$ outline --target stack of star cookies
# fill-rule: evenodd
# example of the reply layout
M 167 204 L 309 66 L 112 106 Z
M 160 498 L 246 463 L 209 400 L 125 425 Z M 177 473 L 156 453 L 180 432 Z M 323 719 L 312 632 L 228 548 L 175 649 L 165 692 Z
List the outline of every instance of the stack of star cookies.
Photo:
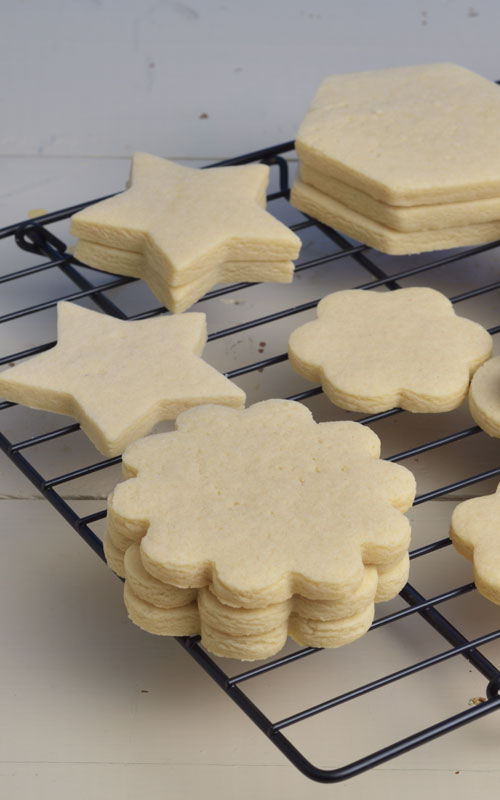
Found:
M 201 635 L 203 645 L 215 654 L 246 660 L 265 658 L 279 651 L 290 634 L 299 643 L 316 647 L 335 647 L 351 642 L 367 631 L 373 619 L 375 602 L 390 599 L 404 586 L 408 575 L 409 522 L 403 513 L 412 504 L 416 484 L 408 469 L 379 460 L 380 442 L 374 433 L 362 425 L 348 422 L 316 424 L 305 406 L 286 400 L 269 400 L 242 411 L 204 405 L 179 415 L 176 432 L 143 438 L 127 449 L 123 462 L 126 481 L 117 486 L 109 499 L 105 551 L 109 566 L 125 578 L 124 599 L 131 619 L 143 629 L 160 635 Z
M 487 242 L 500 238 L 500 145 L 497 134 L 500 117 L 500 88 L 494 83 L 464 68 L 451 64 L 434 64 L 331 76 L 322 83 L 297 133 L 296 148 L 300 163 L 300 171 L 292 189 L 291 203 L 300 210 L 362 242 L 389 254 L 406 254 Z
M 128 189 L 121 194 L 87 207 L 72 217 L 71 232 L 79 238 L 73 253 L 82 263 L 117 274 L 143 278 L 160 301 L 172 312 L 181 312 L 194 303 L 217 283 L 268 281 L 286 283 L 292 281 L 294 266 L 292 262 L 299 254 L 301 239 L 265 210 L 269 166 L 258 164 L 203 170 L 187 168 L 150 154 L 136 153 L 133 158 Z

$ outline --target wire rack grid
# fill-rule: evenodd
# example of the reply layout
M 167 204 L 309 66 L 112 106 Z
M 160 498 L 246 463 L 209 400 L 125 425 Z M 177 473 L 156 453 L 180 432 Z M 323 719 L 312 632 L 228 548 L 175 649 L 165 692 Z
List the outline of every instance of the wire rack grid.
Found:
M 320 700 L 273 720 L 247 689 L 263 680 L 276 682 L 273 691 L 279 693 L 282 675 L 320 657 L 320 649 L 289 647 L 280 656 L 229 676 L 226 661 L 213 658 L 202 648 L 199 637 L 178 637 L 178 642 L 301 772 L 316 781 L 335 782 L 349 778 L 499 709 L 500 668 L 483 650 L 500 638 L 497 627 L 466 635 L 457 625 L 456 615 L 445 612 L 454 601 L 478 595 L 470 581 L 428 595 L 414 586 L 413 581 L 402 590 L 398 607 L 377 617 L 368 635 L 375 640 L 382 630 L 394 630 L 394 637 L 412 618 L 423 621 L 425 629 L 431 628 L 446 645 L 431 653 L 338 692 L 335 670 L 339 651 L 322 652 L 332 663 L 332 680 Z M 328 730 L 333 732 L 338 724 L 332 712 L 361 701 L 367 704 L 362 714 L 370 715 L 369 699 L 376 692 L 395 685 L 411 685 L 411 678 L 441 665 L 446 669 L 460 655 L 485 683 L 484 696 L 465 709 L 460 708 L 388 743 L 337 766 L 318 766 L 284 732 L 328 712 Z M 75 287 L 71 292 L 2 315 L 0 322 L 4 324 L 54 308 L 59 300 L 90 302 L 102 311 L 122 319 L 143 319 L 166 312 L 159 306 L 136 313 L 125 311 L 117 298 L 118 290 L 136 279 L 110 276 L 82 265 L 71 256 L 65 243 L 47 227 L 70 216 L 89 202 L 1 229 L 0 238 L 14 237 L 20 249 L 43 258 L 43 262 L 0 276 L 2 285 L 58 271 Z M 365 280 L 348 284 L 354 288 L 396 290 L 406 281 L 418 281 L 422 277 L 438 285 L 440 271 L 495 250 L 499 242 L 428 257 L 387 259 L 385 266 L 374 252 L 310 218 L 295 212 L 296 220 L 290 227 L 301 235 L 315 233 L 322 241 L 322 251 L 301 259 L 296 269 L 297 275 L 322 270 L 332 291 L 339 287 L 336 277 L 340 266 L 348 262 L 356 265 L 353 275 L 365 274 Z M 106 514 L 105 508 L 81 517 L 58 487 L 110 469 L 121 459 L 100 459 L 53 477 L 45 477 L 39 460 L 29 459 L 34 447 L 41 454 L 45 445 L 78 432 L 79 424 L 70 424 L 19 440 L 1 432 L 0 443 L 4 452 L 97 554 L 104 559 L 101 537 L 96 530 Z M 263 161 L 272 165 L 277 189 L 268 198 L 271 208 L 287 207 L 290 179 L 290 164 L 282 155 L 293 151 L 294 142 L 289 142 L 226 161 L 222 165 Z M 450 461 L 456 461 L 456 444 L 484 434 L 470 422 L 456 430 L 439 430 L 439 435 L 386 456 L 393 462 L 417 460 L 420 456 L 451 448 Z M 297 318 L 315 308 L 319 297 L 211 331 L 208 339 L 212 342 L 289 319 L 295 328 Z M 415 509 L 440 498 L 448 497 L 500 475 L 500 466 L 496 462 L 481 471 L 463 475 L 447 485 L 432 486 L 415 498 Z M 224 371 L 228 378 L 236 379 L 286 365 L 287 353 L 280 353 Z M 434 559 L 451 544 L 446 535 L 414 548 L 410 555 L 413 565 L 426 559 Z M 491 296 L 500 288 L 500 279 L 473 286 L 450 298 L 454 304 Z M 10 364 L 48 349 L 56 342 L 40 342 L 0 358 L 0 365 Z M 252 284 L 241 283 L 214 289 L 200 303 L 251 290 Z M 357 419 L 370 426 L 410 416 L 398 409 Z M 323 395 L 320 386 L 288 394 L 289 399 L 313 403 Z M 304 671 L 292 683 L 298 705 Z M 3 401 L 0 408 L 7 415 L 15 404 Z M 500 323 L 489 327 L 492 335 L 500 333 Z M 26 415 L 39 413 L 23 409 Z

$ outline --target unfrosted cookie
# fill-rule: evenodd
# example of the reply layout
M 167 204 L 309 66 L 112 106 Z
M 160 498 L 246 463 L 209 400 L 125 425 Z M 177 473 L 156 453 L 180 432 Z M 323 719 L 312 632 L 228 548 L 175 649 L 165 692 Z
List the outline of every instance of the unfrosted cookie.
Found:
M 478 369 L 472 380 L 469 393 L 469 407 L 471 415 L 478 425 L 488 434 L 493 437 L 500 438 L 500 357 L 498 356 L 489 360 Z
M 141 278 L 145 276 L 150 287 L 157 298 L 172 312 L 179 313 L 190 307 L 217 283 L 229 283 L 237 281 L 245 281 L 249 282 L 268 281 L 283 283 L 292 282 L 294 267 L 293 261 L 248 262 L 242 261 L 223 262 L 208 273 L 180 286 L 169 286 L 163 274 L 147 270 L 143 254 L 106 246 L 91 242 L 79 240 L 74 250 L 74 254 L 82 263 L 113 273 Z
M 318 600 L 342 600 L 356 592 L 364 577 L 365 565 L 394 565 L 408 550 L 410 527 L 403 513 L 412 503 L 416 485 L 410 472 L 401 466 L 379 460 L 380 443 L 373 431 L 353 422 L 315 423 L 308 409 L 296 402 L 270 399 L 241 412 L 208 405 L 184 413 L 177 419 L 175 432 L 148 437 L 130 446 L 124 456 L 124 475 L 130 478 L 116 487 L 108 504 L 112 526 L 125 527 L 135 541 L 141 541 L 141 558 L 147 572 L 163 582 L 190 589 L 210 586 L 220 601 L 233 605 L 254 608 L 286 600 L 295 594 Z
M 211 652 L 218 656 L 247 661 L 268 658 L 279 652 L 285 644 L 287 636 L 286 627 L 280 626 L 273 630 L 254 635 L 244 636 L 228 636 L 207 624 L 201 624 L 201 642 Z
M 140 557 L 140 551 L 137 545 L 129 546 L 123 557 L 124 565 L 124 576 L 128 585 L 138 597 L 155 606 L 168 609 L 190 604 L 196 600 L 198 593 L 196 589 L 184 589 L 163 583 L 147 573 Z
M 374 610 L 372 606 L 357 613 L 350 618 L 343 620 L 328 621 L 303 618 L 296 614 L 290 615 L 288 630 L 291 637 L 300 644 L 315 647 L 321 647 L 336 648 L 353 642 L 367 632 L 373 620 Z
M 149 574 L 142 563 L 139 546 L 134 544 L 129 546 L 124 555 L 124 577 L 135 594 L 147 602 L 158 607 L 169 608 L 187 604 L 199 596 L 200 614 L 206 612 L 206 620 L 221 630 L 231 629 L 235 632 L 255 632 L 259 629 L 270 629 L 285 621 L 292 611 L 302 617 L 320 620 L 335 620 L 350 617 L 376 602 L 392 599 L 404 586 L 408 577 L 409 559 L 407 554 L 393 564 L 385 565 L 378 568 L 372 565 L 366 566 L 360 586 L 351 595 L 340 600 L 313 600 L 297 595 L 286 601 L 255 609 L 249 609 L 229 605 L 217 599 L 210 586 L 202 590 L 190 589 L 181 589 L 160 581 Z M 234 617 L 239 630 L 232 629 Z
M 440 293 L 425 286 L 382 292 L 355 290 L 340 291 L 323 298 L 317 306 L 318 319 L 297 328 L 289 338 L 289 355 L 292 366 L 307 379 L 321 382 L 325 392 L 332 402 L 345 409 L 375 413 L 398 406 L 414 412 L 438 412 L 451 410 L 461 404 L 468 391 L 471 375 L 491 355 L 492 341 L 490 334 L 479 324 L 456 315 L 450 301 Z
M 473 563 L 474 573 L 474 578 L 478 591 L 494 603 L 500 604 L 500 483 L 495 493 L 491 495 L 469 499 L 459 504 L 452 513 L 450 536 L 454 546 L 463 556 Z
M 464 225 L 469 226 L 473 223 L 488 222 L 500 219 L 500 196 L 476 200 L 409 206 L 392 205 L 376 199 L 367 193 L 312 168 L 302 160 L 300 167 L 300 178 L 302 182 L 329 196 L 362 215 L 396 231 L 406 232 L 453 228 Z
M 87 207 L 72 217 L 71 232 L 77 237 L 106 246 L 142 253 L 145 261 L 144 280 L 156 282 L 158 274 L 170 287 L 183 285 L 200 277 L 212 274 L 214 285 L 217 281 L 217 270 L 223 261 L 286 261 L 296 259 L 300 249 L 300 238 L 265 210 L 265 196 L 269 175 L 269 166 L 257 164 L 201 170 L 188 168 L 149 154 L 136 153 L 133 158 L 129 188 L 121 194 Z
M 222 604 L 206 589 L 201 589 L 198 596 L 198 607 L 193 603 L 177 608 L 160 608 L 148 603 L 138 596 L 126 582 L 124 589 L 125 605 L 132 621 L 146 631 L 159 635 L 193 635 L 201 632 L 202 645 L 216 655 L 244 660 L 255 660 L 272 656 L 282 648 L 288 635 L 292 636 L 298 643 L 315 647 L 340 647 L 353 641 L 366 633 L 373 620 L 374 609 L 372 604 L 348 618 L 331 620 L 303 618 L 296 613 L 289 613 L 290 600 L 265 609 L 238 609 L 226 607 L 229 622 L 224 626 L 219 626 L 220 613 L 216 614 L 214 620 L 205 606 L 206 600 L 222 609 Z
M 360 585 L 351 595 L 335 600 L 312 600 L 299 595 L 294 595 L 292 605 L 293 611 L 304 617 L 322 620 L 340 619 L 351 616 L 374 602 L 383 602 L 394 598 L 407 582 L 409 570 L 409 559 L 407 554 L 392 563 L 380 565 L 366 565 Z M 109 521 L 103 544 L 107 562 L 112 570 L 122 577 L 126 578 L 130 586 L 139 597 L 156 606 L 168 608 L 181 605 L 194 599 L 198 593 L 196 589 L 181 589 L 158 579 L 149 574 L 142 563 L 139 546 L 133 540 L 122 535 L 123 547 L 117 547 L 110 536 Z M 116 533 L 116 524 L 112 528 Z
M 494 83 L 462 67 L 453 64 L 439 63 L 329 76 L 320 86 L 296 136 L 296 149 L 299 159 L 325 174 L 363 191 L 384 202 L 395 205 L 409 205 L 450 202 L 500 196 L 500 142 L 498 136 L 500 121 L 500 88 Z
M 32 407 L 74 416 L 93 443 L 105 456 L 114 456 L 122 452 L 128 444 L 148 432 L 159 420 L 172 419 L 187 408 L 204 403 L 222 403 L 238 407 L 244 406 L 245 396 L 243 391 L 200 358 L 207 336 L 205 315 L 201 313 L 157 317 L 138 321 L 124 321 L 62 301 L 57 307 L 58 327 L 58 341 L 55 347 L 0 374 L 0 392 L 6 399 Z
M 124 602 L 130 617 L 135 624 L 147 631 L 158 635 L 181 636 L 189 636 L 199 634 L 200 626 L 197 601 L 177 607 L 167 608 L 155 606 L 136 595 L 130 585 L 126 582 L 124 586 Z
M 304 183 L 300 179 L 296 179 L 292 187 L 290 199 L 291 204 L 299 210 L 361 242 L 388 254 L 410 254 L 484 243 L 500 238 L 500 219 L 445 228 L 402 232 L 369 218 L 358 211 Z

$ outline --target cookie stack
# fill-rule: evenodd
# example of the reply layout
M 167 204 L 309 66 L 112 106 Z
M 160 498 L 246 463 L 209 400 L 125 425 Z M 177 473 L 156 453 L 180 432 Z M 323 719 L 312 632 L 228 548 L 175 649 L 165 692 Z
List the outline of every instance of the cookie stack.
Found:
M 500 238 L 500 145 L 497 134 L 500 117 L 500 88 L 494 83 L 460 66 L 442 63 L 331 76 L 321 84 L 297 134 L 296 148 L 300 163 L 300 170 L 291 192 L 291 202 L 296 208 L 364 243 L 390 254 L 406 254 L 488 242 Z
M 406 582 L 408 573 L 409 524 L 403 513 L 412 503 L 416 486 L 412 475 L 405 468 L 379 460 L 380 443 L 373 431 L 352 422 L 316 424 L 305 406 L 285 400 L 269 400 L 241 412 L 205 405 L 179 415 L 176 432 L 148 437 L 133 444 L 124 455 L 125 482 L 118 485 L 109 499 L 105 551 L 109 566 L 125 578 L 125 602 L 131 619 L 143 629 L 160 635 L 201 635 L 203 645 L 214 654 L 246 660 L 265 658 L 279 651 L 289 635 L 304 646 L 335 647 L 351 642 L 367 631 L 373 619 L 375 602 L 393 598 Z
M 72 217 L 71 232 L 79 238 L 73 253 L 82 263 L 117 274 L 143 278 L 160 301 L 171 311 L 180 312 L 192 305 L 217 283 L 268 281 L 286 283 L 292 280 L 294 267 L 292 260 L 298 257 L 301 242 L 297 236 L 265 210 L 270 167 L 260 164 L 202 170 L 187 168 L 149 154 L 137 153 L 133 158 L 128 189 L 123 193 L 86 208 Z

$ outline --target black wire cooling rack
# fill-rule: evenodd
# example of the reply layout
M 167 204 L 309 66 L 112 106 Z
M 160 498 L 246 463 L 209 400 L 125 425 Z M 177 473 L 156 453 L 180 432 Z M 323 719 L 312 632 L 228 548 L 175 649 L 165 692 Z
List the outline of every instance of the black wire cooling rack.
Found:
M 279 693 L 284 670 L 295 670 L 299 664 L 311 666 L 322 651 L 311 648 L 287 649 L 283 655 L 232 675 L 226 674 L 227 661 L 212 658 L 201 646 L 199 637 L 178 637 L 178 642 L 296 767 L 309 777 L 326 783 L 347 779 L 500 708 L 500 670 L 482 650 L 500 637 L 500 629 L 488 630 L 480 635 L 466 635 L 457 628 L 456 615 L 446 613 L 456 599 L 477 596 L 473 583 L 467 582 L 428 597 L 410 583 L 401 591 L 399 608 L 377 618 L 367 636 L 373 637 L 375 651 L 377 634 L 392 627 L 397 638 L 400 624 L 417 617 L 448 644 L 443 649 L 336 694 L 336 650 L 322 653 L 332 661 L 332 683 L 325 689 L 324 700 L 300 707 L 300 691 L 305 679 L 303 669 L 293 687 L 299 709 L 273 721 L 254 699 L 255 693 L 242 687 L 255 687 L 259 681 L 274 681 L 272 692 Z M 484 697 L 477 698 L 464 710 L 461 705 L 455 711 L 387 745 L 377 749 L 333 768 L 314 765 L 283 731 L 327 712 L 331 732 L 339 725 L 333 712 L 357 701 L 366 702 L 366 718 L 371 714 L 368 698 L 385 687 L 407 682 L 411 692 L 411 678 L 441 665 L 448 669 L 458 655 L 466 659 L 470 671 L 485 681 Z M 0 230 L 0 238 L 15 237 L 18 247 L 46 260 L 0 277 L 0 284 L 26 280 L 41 273 L 59 270 L 75 287 L 73 292 L 1 316 L 1 324 L 54 307 L 59 300 L 90 301 L 105 313 L 124 319 L 142 319 L 165 312 L 161 306 L 135 314 L 126 313 L 115 298 L 116 289 L 136 279 L 112 276 L 103 279 L 102 273 L 79 264 L 69 253 L 66 246 L 47 226 L 65 219 L 89 203 L 84 203 Z M 376 253 L 302 214 L 298 222 L 290 226 L 300 235 L 314 230 L 323 237 L 324 253 L 298 263 L 297 272 L 328 268 L 333 292 L 337 287 L 335 277 L 337 265 L 348 259 L 366 274 L 365 282 L 352 284 L 355 288 L 395 290 L 404 282 L 429 272 L 429 286 L 441 270 L 453 264 L 460 270 L 466 259 L 497 249 L 500 242 L 440 254 L 436 260 L 428 257 L 388 259 L 391 270 L 382 267 Z M 48 443 L 78 431 L 80 425 L 70 424 L 17 442 L 0 433 L 0 445 L 10 459 L 102 559 L 103 550 L 100 536 L 91 528 L 106 516 L 105 509 L 81 517 L 57 488 L 118 464 L 120 458 L 106 459 L 48 479 L 29 458 L 30 449 L 36 447 L 39 454 Z M 277 179 L 277 189 L 268 199 L 272 211 L 274 202 L 286 203 L 289 192 L 289 164 L 282 154 L 293 151 L 293 142 L 286 143 L 226 161 L 223 165 L 263 160 L 271 165 Z M 244 333 L 253 328 L 273 324 L 314 308 L 320 298 L 211 332 L 209 341 Z M 410 460 L 477 435 L 484 436 L 477 426 L 467 426 L 389 456 L 390 461 Z M 445 486 L 435 487 L 417 496 L 415 506 L 448 496 L 500 474 L 500 466 L 495 465 L 477 474 L 469 474 Z M 287 361 L 287 354 L 279 354 L 225 372 L 229 379 L 261 371 Z M 451 541 L 445 536 L 412 550 L 411 560 L 434 558 L 449 545 Z M 500 280 L 471 288 L 451 298 L 454 304 L 487 295 L 500 289 Z M 55 344 L 49 340 L 0 358 L 1 366 L 44 351 Z M 201 302 L 246 290 L 253 285 L 241 283 L 209 292 Z M 396 409 L 360 419 L 362 423 L 371 425 L 406 412 Z M 322 394 L 318 387 L 291 394 L 288 398 L 306 402 Z M 6 415 L 15 404 L 3 401 L 0 408 Z M 343 713 L 340 725 L 349 725 L 349 714 Z M 500 333 L 500 324 L 490 328 L 492 334 Z M 24 409 L 26 415 L 39 413 Z

